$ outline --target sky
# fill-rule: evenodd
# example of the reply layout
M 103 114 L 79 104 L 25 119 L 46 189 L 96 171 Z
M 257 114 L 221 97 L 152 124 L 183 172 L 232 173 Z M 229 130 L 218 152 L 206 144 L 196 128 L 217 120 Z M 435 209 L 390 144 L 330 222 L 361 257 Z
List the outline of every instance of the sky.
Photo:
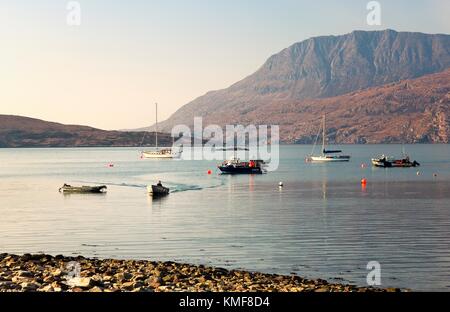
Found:
M 367 0 L 278 0 L 274 1 L 258 0 L 79 0 L 80 14 L 80 25 L 68 25 L 67 19 L 77 12 L 68 6 L 69 0 L 0 0 L 0 113 L 26 116 L 69 124 L 81 124 L 106 129 L 129 129 L 152 125 L 155 120 L 154 102 L 158 102 L 158 120 L 164 120 L 185 104 L 211 90 L 223 89 L 253 73 L 272 55 L 295 43 L 314 36 L 343 34 L 356 30 L 377 30 L 389 28 L 400 31 L 416 31 L 428 33 L 450 33 L 450 0 L 381 0 L 381 25 L 367 25 Z

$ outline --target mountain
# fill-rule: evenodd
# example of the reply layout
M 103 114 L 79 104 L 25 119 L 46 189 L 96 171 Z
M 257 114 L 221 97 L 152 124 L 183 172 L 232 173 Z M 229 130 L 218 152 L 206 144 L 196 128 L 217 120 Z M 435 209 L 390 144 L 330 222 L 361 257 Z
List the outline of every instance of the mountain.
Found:
M 133 132 L 107 131 L 85 126 L 71 125 L 65 125 L 27 117 L 8 115 L 0 115 L 0 147 L 61 147 L 124 146 L 135 146 L 146 145 L 155 145 L 154 134 L 147 133 L 144 137 L 144 132 Z M 172 145 L 172 138 L 167 134 L 158 134 L 159 145 Z
M 450 143 L 450 68 L 442 72 L 421 77 L 362 90 L 335 97 L 328 98 L 266 104 L 261 106 L 261 112 L 257 117 L 255 112 L 245 115 L 246 119 L 265 120 L 272 124 L 280 124 L 280 135 L 285 142 L 300 143 L 312 143 L 315 139 L 321 124 L 321 116 L 326 113 L 327 123 L 327 139 L 332 143 Z
M 202 116 L 204 125 L 210 124 L 269 124 L 274 120 L 279 120 L 282 133 L 282 140 L 289 142 L 306 140 L 303 136 L 295 137 L 296 133 L 301 134 L 300 127 L 314 127 L 306 112 L 313 109 L 319 116 L 323 112 L 312 107 L 318 100 L 335 98 L 333 104 L 350 98 L 338 99 L 339 96 L 379 86 L 386 86 L 386 93 L 389 89 L 389 84 L 440 72 L 450 67 L 450 36 L 442 34 L 430 34 L 403 32 L 386 31 L 357 31 L 341 36 L 326 36 L 313 38 L 297 43 L 270 57 L 261 68 L 253 74 L 225 89 L 210 92 L 183 106 L 168 119 L 160 124 L 160 128 L 167 132 L 175 125 L 180 124 L 192 125 L 194 116 Z M 365 115 L 378 122 L 390 120 L 392 116 L 389 107 L 390 103 L 387 99 L 384 103 L 377 103 L 379 114 Z M 361 116 L 352 116 L 352 107 L 367 102 L 361 97 L 351 99 L 356 102 L 335 105 L 334 109 L 339 110 L 344 105 L 348 112 L 347 124 L 356 124 Z M 375 142 L 396 141 L 400 140 L 401 132 L 384 137 L 365 137 L 364 132 L 357 141 Z M 330 112 L 329 123 L 339 125 L 341 121 L 333 119 L 339 115 Z M 337 142 L 346 142 L 352 139 L 336 136 Z

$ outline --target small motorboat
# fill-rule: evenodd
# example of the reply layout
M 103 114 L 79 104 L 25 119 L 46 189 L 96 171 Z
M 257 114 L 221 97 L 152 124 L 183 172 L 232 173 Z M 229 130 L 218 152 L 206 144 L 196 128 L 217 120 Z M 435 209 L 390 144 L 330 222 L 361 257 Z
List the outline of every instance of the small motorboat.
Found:
M 420 166 L 420 164 L 416 161 L 410 161 L 409 155 L 401 159 L 396 159 L 392 157 L 387 157 L 383 155 L 381 157 L 372 159 L 372 164 L 376 167 L 388 168 L 395 167 L 406 168 Z
M 107 190 L 107 186 L 103 185 L 99 186 L 73 186 L 66 184 L 64 184 L 60 189 L 59 187 L 59 192 L 66 193 L 103 193 Z
M 163 196 L 164 196 L 168 195 L 170 190 L 166 187 L 162 185 L 160 181 L 155 185 L 151 185 L 147 187 L 148 192 L 154 197 Z
M 261 174 L 265 172 L 264 168 L 263 168 L 265 164 L 263 160 L 251 160 L 247 162 L 240 161 L 238 158 L 235 157 L 230 160 L 226 160 L 220 165 L 218 167 L 222 174 Z

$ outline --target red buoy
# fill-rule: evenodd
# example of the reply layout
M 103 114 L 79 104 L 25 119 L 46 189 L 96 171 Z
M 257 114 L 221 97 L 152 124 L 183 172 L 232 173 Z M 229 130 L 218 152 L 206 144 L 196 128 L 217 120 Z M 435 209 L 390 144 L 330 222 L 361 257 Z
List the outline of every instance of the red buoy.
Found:
M 208 175 L 211 175 L 213 173 L 211 172 L 213 171 L 209 170 L 207 171 Z

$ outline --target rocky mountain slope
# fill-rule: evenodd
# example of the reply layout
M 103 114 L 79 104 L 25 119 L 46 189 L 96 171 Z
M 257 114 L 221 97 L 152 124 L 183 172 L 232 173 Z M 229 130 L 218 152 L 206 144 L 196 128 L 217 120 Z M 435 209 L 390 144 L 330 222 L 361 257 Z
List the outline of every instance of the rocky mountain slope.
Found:
M 403 109 L 405 114 L 400 110 L 394 113 L 404 128 L 413 123 L 413 115 L 405 113 L 417 110 L 430 112 L 430 107 L 419 107 L 433 100 L 427 98 L 430 92 L 439 98 L 440 104 L 443 108 L 433 108 L 433 112 L 443 110 L 448 103 L 440 88 L 445 88 L 446 75 L 437 81 L 432 78 L 434 86 L 417 87 L 414 94 L 406 90 L 401 98 L 396 97 L 393 83 L 398 83 L 398 88 L 406 83 L 402 81 L 412 79 L 443 71 L 450 67 L 450 35 L 431 34 L 386 31 L 355 31 L 347 35 L 316 37 L 295 44 L 277 54 L 270 57 L 258 71 L 226 89 L 210 92 L 183 106 L 167 120 L 160 124 L 160 128 L 167 132 L 175 125 L 180 124 L 192 125 L 194 116 L 202 116 L 205 124 L 269 124 L 277 119 L 282 130 L 282 140 L 289 142 L 301 142 L 308 141 L 309 131 L 305 128 L 314 128 L 317 120 L 307 113 L 322 115 L 325 103 L 333 103 L 333 110 L 327 110 L 330 125 L 336 125 L 334 131 L 344 132 L 360 123 L 362 117 L 365 122 L 383 125 L 393 122 L 392 105 L 393 98 Z M 353 132 L 345 136 L 337 134 L 334 139 L 338 142 L 394 142 L 403 140 L 405 132 L 391 127 L 374 132 L 370 130 Z M 439 135 L 422 132 L 409 133 L 407 140 L 439 142 L 449 135 L 443 126 Z M 437 123 L 436 118 L 444 121 L 444 114 L 428 119 L 429 123 L 420 127 L 430 129 Z M 376 99 L 376 102 L 370 101 L 371 92 L 385 93 Z M 377 86 L 384 86 L 377 91 L 366 90 Z M 345 114 L 345 121 L 336 118 L 341 118 Z M 412 131 L 418 131 L 419 127 L 415 127 Z M 359 95 L 351 94 L 357 90 Z M 405 107 L 412 104 L 414 108 Z M 421 99 L 414 101 L 412 97 Z M 416 83 L 426 82 L 420 80 Z

